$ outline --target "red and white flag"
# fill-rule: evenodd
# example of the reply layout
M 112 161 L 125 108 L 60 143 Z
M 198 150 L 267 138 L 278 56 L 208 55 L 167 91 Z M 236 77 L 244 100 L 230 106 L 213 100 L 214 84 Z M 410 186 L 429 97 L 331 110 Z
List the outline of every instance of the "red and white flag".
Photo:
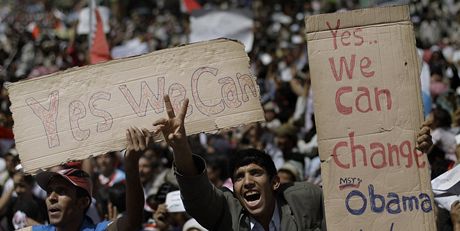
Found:
M 94 64 L 111 60 L 110 51 L 108 43 L 103 29 L 103 24 L 101 16 L 97 7 L 94 7 L 95 14 L 96 18 L 96 30 L 91 33 L 91 38 L 92 43 L 90 47 L 90 64 Z
M 34 39 L 37 40 L 40 36 L 41 31 L 40 30 L 39 26 L 34 22 L 32 22 L 27 25 L 27 31 L 31 33 Z
M 198 0 L 181 0 L 181 11 L 185 13 L 190 13 L 195 10 L 201 9 L 203 7 L 196 1 Z

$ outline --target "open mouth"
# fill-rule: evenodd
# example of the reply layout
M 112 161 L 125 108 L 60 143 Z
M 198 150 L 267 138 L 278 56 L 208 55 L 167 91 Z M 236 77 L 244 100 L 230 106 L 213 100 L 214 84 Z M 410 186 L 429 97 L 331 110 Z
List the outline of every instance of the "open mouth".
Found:
M 48 210 L 50 214 L 54 214 L 60 211 L 59 209 L 55 208 L 51 208 Z
M 251 191 L 246 193 L 245 193 L 244 197 L 246 201 L 251 202 L 255 202 L 259 200 L 261 195 L 260 194 L 260 193 L 255 191 Z

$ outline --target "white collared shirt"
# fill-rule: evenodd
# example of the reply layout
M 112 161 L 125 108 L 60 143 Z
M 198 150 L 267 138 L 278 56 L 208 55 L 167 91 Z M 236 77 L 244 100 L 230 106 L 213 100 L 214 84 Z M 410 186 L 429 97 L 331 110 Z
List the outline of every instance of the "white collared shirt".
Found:
M 275 202 L 275 208 L 271 219 L 269 225 L 269 231 L 281 231 L 280 225 L 281 226 L 280 220 L 280 216 L 277 204 L 277 202 Z M 251 231 L 265 231 L 262 225 L 255 219 L 251 217 L 250 218 L 250 223 Z

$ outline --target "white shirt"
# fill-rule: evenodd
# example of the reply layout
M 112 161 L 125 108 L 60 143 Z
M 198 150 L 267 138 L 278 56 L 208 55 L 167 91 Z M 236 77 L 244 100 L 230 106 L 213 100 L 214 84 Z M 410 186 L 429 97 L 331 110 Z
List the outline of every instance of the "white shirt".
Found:
M 269 231 L 279 231 L 281 230 L 280 226 L 281 226 L 280 220 L 280 216 L 278 207 L 276 201 L 275 203 L 275 207 L 271 220 L 269 224 Z M 262 225 L 255 219 L 251 217 L 250 218 L 250 223 L 251 231 L 265 231 Z

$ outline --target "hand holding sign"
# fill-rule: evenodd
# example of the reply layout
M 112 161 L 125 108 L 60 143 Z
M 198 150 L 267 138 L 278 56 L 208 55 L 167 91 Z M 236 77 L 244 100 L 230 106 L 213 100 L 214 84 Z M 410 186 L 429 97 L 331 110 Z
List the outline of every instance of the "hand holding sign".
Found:
M 430 131 L 430 126 L 432 122 L 428 120 L 423 123 L 419 132 L 417 135 L 417 149 L 424 153 L 428 153 L 433 145 L 432 136 L 431 138 Z
M 127 145 L 126 150 L 125 159 L 129 161 L 126 161 L 131 164 L 136 167 L 137 167 L 138 161 L 141 156 L 145 150 L 147 146 L 150 141 L 150 136 L 148 130 L 144 129 L 142 131 L 137 128 L 128 128 L 126 132 Z
M 456 228 L 460 227 L 460 202 L 458 201 L 454 203 L 453 203 L 451 207 L 451 213 L 450 211 L 452 223 L 456 229 L 454 230 L 459 230 Z

